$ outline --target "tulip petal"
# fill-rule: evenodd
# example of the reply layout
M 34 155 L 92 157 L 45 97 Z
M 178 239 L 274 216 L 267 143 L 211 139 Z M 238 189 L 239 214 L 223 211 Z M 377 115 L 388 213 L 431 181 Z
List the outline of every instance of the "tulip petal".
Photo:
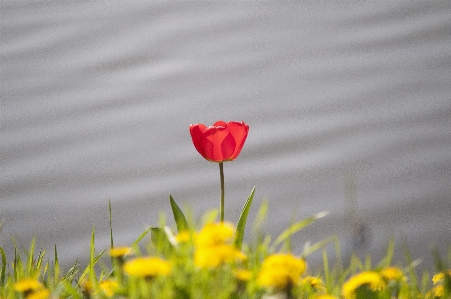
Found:
M 190 127 L 190 132 L 192 139 L 192 141 L 197 151 L 205 158 L 206 158 L 205 153 L 205 149 L 202 144 L 203 134 L 206 128 L 206 126 L 202 124 L 191 124 Z
M 234 151 L 235 147 L 235 141 L 232 135 L 229 138 L 229 132 L 226 127 L 218 126 L 209 126 L 203 133 L 203 137 L 202 144 L 205 150 L 205 155 L 208 160 L 219 162 L 226 160 L 231 157 Z
M 216 122 L 212 125 L 215 127 L 227 127 L 227 123 L 221 120 Z
M 229 132 L 220 145 L 221 145 L 222 160 L 225 161 L 232 160 L 233 155 L 235 151 L 236 146 L 236 142 L 232 134 Z
M 235 150 L 230 158 L 231 160 L 235 159 L 239 155 L 247 137 L 249 129 L 249 126 L 243 122 L 236 122 L 232 121 L 227 124 L 227 127 L 229 131 L 235 140 L 236 144 Z

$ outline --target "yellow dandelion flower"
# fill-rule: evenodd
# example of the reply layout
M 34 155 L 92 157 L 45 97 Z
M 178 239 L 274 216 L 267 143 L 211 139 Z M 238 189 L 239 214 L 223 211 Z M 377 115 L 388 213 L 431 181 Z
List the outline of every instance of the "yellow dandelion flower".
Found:
M 241 281 L 247 281 L 251 280 L 252 276 L 252 272 L 248 270 L 244 269 L 240 269 L 236 271 L 235 272 L 234 274 L 237 279 Z
M 314 299 L 340 299 L 337 297 L 332 295 L 326 294 L 322 294 L 324 295 L 320 295 L 313 298 Z
M 438 272 L 440 273 L 435 274 L 432 279 L 434 285 L 435 285 L 440 282 L 443 281 L 444 277 L 444 273 L 442 272 Z
M 160 258 L 156 257 L 139 257 L 124 263 L 123 270 L 128 275 L 136 277 L 147 277 L 164 276 L 168 275 L 171 271 L 171 266 L 169 262 Z
M 127 255 L 133 254 L 133 249 L 130 247 L 123 246 L 121 247 L 116 247 L 110 248 L 109 255 L 112 257 L 119 258 L 123 257 Z
M 384 288 L 385 284 L 382 277 L 379 273 L 372 271 L 365 271 L 351 277 L 343 284 L 342 291 L 342 295 L 346 298 L 354 298 L 356 289 L 363 285 L 368 285 L 372 291 L 376 291 Z
M 18 292 L 22 292 L 22 293 L 26 292 L 35 291 L 43 288 L 44 287 L 42 283 L 37 280 L 33 279 L 24 279 L 14 284 L 14 289 Z
M 306 264 L 304 260 L 294 256 L 290 254 L 279 253 L 268 256 L 263 262 L 257 278 L 257 282 L 264 287 L 273 287 L 279 289 L 283 289 L 289 285 L 299 283 L 301 275 L 305 272 L 306 268 Z
M 388 267 L 381 270 L 380 274 L 387 280 L 400 280 L 404 278 L 403 272 L 398 268 L 396 267 Z
M 178 233 L 175 238 L 176 238 L 177 243 L 186 243 L 190 241 L 191 239 L 191 232 L 187 230 L 185 230 Z
M 100 282 L 99 285 L 100 288 L 107 297 L 111 297 L 114 295 L 114 291 L 119 287 L 119 283 L 116 281 L 107 279 Z
M 197 247 L 208 247 L 213 246 L 230 243 L 233 239 L 235 230 L 232 224 L 227 222 L 222 222 L 218 223 L 213 223 L 205 225 L 199 232 L 195 238 L 195 242 Z
M 433 292 L 435 297 L 442 297 L 444 294 L 444 286 L 442 285 L 438 285 L 433 288 Z
M 308 285 L 312 288 L 318 291 L 325 291 L 326 289 L 326 288 L 323 281 L 319 277 L 307 276 L 306 277 L 302 279 L 301 284 Z
M 26 296 L 26 299 L 46 299 L 50 297 L 50 291 L 47 289 L 43 289 L 36 291 Z
M 246 256 L 242 252 L 237 250 L 233 245 L 224 244 L 220 245 L 206 247 L 202 247 L 197 249 L 194 254 L 194 264 L 198 267 L 207 268 L 215 268 L 225 263 L 233 262 L 239 260 L 245 260 Z

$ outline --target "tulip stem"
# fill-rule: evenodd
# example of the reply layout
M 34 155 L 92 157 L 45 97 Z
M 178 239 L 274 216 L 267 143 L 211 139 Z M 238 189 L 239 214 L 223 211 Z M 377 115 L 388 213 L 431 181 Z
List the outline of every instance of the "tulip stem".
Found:
M 224 189 L 225 191 L 224 184 L 224 175 L 223 166 L 223 162 L 219 162 L 220 176 L 221 188 L 220 207 L 220 221 L 223 222 L 224 220 L 224 200 L 225 194 Z

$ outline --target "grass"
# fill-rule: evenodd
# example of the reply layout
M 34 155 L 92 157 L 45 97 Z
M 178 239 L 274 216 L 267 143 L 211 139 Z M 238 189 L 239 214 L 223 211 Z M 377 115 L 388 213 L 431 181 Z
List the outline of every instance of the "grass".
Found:
M 292 252 L 290 238 L 328 213 L 320 213 L 293 223 L 287 229 L 274 239 L 262 229 L 268 210 L 267 203 L 263 203 L 257 212 L 256 219 L 251 229 L 252 237 L 243 238 L 254 193 L 253 189 L 243 208 L 240 219 L 236 225 L 217 221 L 218 211 L 214 210 L 207 213 L 198 221 L 186 216 L 171 196 L 170 202 L 175 222 L 175 227 L 167 227 L 163 216 L 158 227 L 148 227 L 137 239 L 126 247 L 115 247 L 113 238 L 111 205 L 109 205 L 110 221 L 110 247 L 98 251 L 95 247 L 95 229 L 91 236 L 89 264 L 85 269 L 76 263 L 67 272 L 60 269 L 57 249 L 55 245 L 53 257 L 48 260 L 46 250 L 41 250 L 36 254 L 34 238 L 27 251 L 21 251 L 17 248 L 11 260 L 7 259 L 4 250 L 0 247 L 1 262 L 0 277 L 0 298 L 167 298 L 220 298 L 313 299 L 353 298 L 357 299 L 426 298 L 451 298 L 451 273 L 449 265 L 451 254 L 444 261 L 437 252 L 433 252 L 438 270 L 432 275 L 426 272 L 417 277 L 415 269 L 417 263 L 407 256 L 405 264 L 393 264 L 394 241 L 389 244 L 385 257 L 378 261 L 373 261 L 370 256 L 362 260 L 355 255 L 351 257 L 349 265 L 343 266 L 338 238 L 334 236 L 305 247 L 302 252 Z M 323 254 L 322 270 L 310 269 L 305 260 L 311 254 L 318 251 Z M 335 258 L 333 264 L 329 262 L 328 244 L 333 244 Z

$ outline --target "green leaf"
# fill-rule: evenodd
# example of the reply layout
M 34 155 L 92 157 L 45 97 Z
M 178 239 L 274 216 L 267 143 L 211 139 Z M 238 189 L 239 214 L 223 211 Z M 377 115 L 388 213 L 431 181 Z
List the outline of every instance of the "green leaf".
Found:
M 84 280 L 85 276 L 89 276 L 89 280 L 92 284 L 95 290 L 95 291 L 99 291 L 98 281 L 96 275 L 95 270 L 95 266 L 105 251 L 105 249 L 104 249 L 97 255 L 95 255 L 95 227 L 93 227 L 91 236 L 90 247 L 90 258 L 88 267 L 86 268 L 82 274 L 79 279 L 79 282 L 82 282 Z
M 60 272 L 58 256 L 56 243 L 54 246 L 54 281 L 56 282 L 59 277 Z
M 112 211 L 111 200 L 109 200 L 108 204 L 109 216 L 109 220 L 110 236 L 110 247 L 113 248 L 114 246 L 113 234 L 112 223 Z
M 26 273 L 31 273 L 32 269 L 34 256 L 35 244 L 35 237 L 33 237 L 30 247 L 30 249 L 28 253 L 28 257 L 27 264 Z
M 266 220 L 266 218 L 268 210 L 268 200 L 264 199 L 262 202 L 260 207 L 256 214 L 252 230 L 253 230 L 254 233 L 256 233 L 261 229 L 263 225 Z
M 319 213 L 318 213 L 306 219 L 300 221 L 293 224 L 286 230 L 281 234 L 280 234 L 274 242 L 273 246 L 271 248 L 270 252 L 271 252 L 275 251 L 276 247 L 294 234 L 312 223 L 316 220 L 323 217 L 327 216 L 330 212 L 324 211 Z
M 2 262 L 2 266 L 0 276 L 0 281 L 2 286 L 4 286 L 5 285 L 6 271 L 7 264 L 5 252 L 4 252 L 3 248 L 0 247 L 1 256 Z
M 395 243 L 393 238 L 391 238 L 388 245 L 387 252 L 386 256 L 380 261 L 376 267 L 376 269 L 379 269 L 390 266 L 393 259 L 394 251 L 395 247 Z
M 94 271 L 95 259 L 95 228 L 93 228 L 92 231 L 92 233 L 90 245 L 90 257 L 89 272 L 89 276 L 90 280 L 93 285 L 97 285 L 97 279 Z
M 172 245 L 164 228 L 158 227 L 151 227 L 151 240 L 156 249 L 160 252 L 163 252 L 168 249 L 172 248 Z
M 182 211 L 179 207 L 174 200 L 170 194 L 170 202 L 175 221 L 177 226 L 178 232 L 180 232 L 184 230 L 188 230 L 189 228 L 187 221 Z
M 208 211 L 203 215 L 202 215 L 200 223 L 204 226 L 210 223 L 217 221 L 218 216 L 219 212 L 217 209 L 213 209 L 213 210 Z
M 304 247 L 302 254 L 301 254 L 304 258 L 321 248 L 323 248 L 328 244 L 333 242 L 335 243 L 339 242 L 338 237 L 335 235 L 320 241 L 312 245 L 308 244 L 307 243 Z
M 254 186 L 243 208 L 237 225 L 235 237 L 234 242 L 235 248 L 239 249 L 240 251 L 243 242 L 245 229 L 246 224 L 248 215 L 252 202 L 254 196 L 255 188 Z
M 132 244 L 131 246 L 134 250 L 136 254 L 136 255 L 140 255 L 140 250 L 138 244 L 152 229 L 152 227 L 148 227 Z

